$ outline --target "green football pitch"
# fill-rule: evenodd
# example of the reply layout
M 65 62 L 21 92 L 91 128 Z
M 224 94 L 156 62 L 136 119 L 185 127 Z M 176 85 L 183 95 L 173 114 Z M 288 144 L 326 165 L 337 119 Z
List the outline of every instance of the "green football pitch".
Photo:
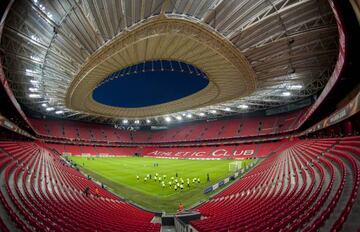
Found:
M 210 196 L 204 193 L 205 188 L 214 184 L 232 174 L 229 170 L 229 163 L 234 162 L 233 160 L 181 160 L 135 157 L 99 157 L 86 159 L 86 157 L 68 157 L 83 171 L 109 187 L 120 196 L 150 210 L 171 212 L 175 212 L 179 203 L 183 203 L 185 207 L 189 207 L 202 200 L 207 200 Z M 241 166 L 246 165 L 254 160 L 243 160 Z M 182 191 L 179 185 L 175 191 L 176 179 L 179 184 L 184 186 Z M 207 174 L 209 174 L 210 181 L 207 180 Z M 189 187 L 187 181 L 189 177 Z

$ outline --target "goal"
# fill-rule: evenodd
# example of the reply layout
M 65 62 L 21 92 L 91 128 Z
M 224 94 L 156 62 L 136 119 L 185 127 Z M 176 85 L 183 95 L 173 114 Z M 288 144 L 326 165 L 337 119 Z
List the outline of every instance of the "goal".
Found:
M 243 165 L 241 164 L 244 162 L 240 161 L 236 161 L 229 163 L 229 171 L 235 172 L 240 170 L 241 169 Z

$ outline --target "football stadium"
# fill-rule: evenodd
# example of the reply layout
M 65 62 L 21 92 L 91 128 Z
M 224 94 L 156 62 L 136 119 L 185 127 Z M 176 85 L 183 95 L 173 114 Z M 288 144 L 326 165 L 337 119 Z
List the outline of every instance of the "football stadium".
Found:
M 360 232 L 360 29 L 360 0 L 0 0 L 0 232 L 156 232 L 196 232 L 331 231 Z

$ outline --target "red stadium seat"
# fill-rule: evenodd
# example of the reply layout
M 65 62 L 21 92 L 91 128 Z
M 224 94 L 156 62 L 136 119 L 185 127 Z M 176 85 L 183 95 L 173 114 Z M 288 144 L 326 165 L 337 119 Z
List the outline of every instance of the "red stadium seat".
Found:
M 140 143 L 157 143 L 201 141 L 241 138 L 262 135 L 270 135 L 290 131 L 294 129 L 298 118 L 306 109 L 286 114 L 266 117 L 222 120 L 208 122 L 188 124 L 179 128 L 175 128 L 162 131 L 129 131 L 116 129 L 108 125 L 92 124 L 81 122 L 76 122 L 32 119 L 30 120 L 34 127 L 40 135 L 55 138 L 64 138 L 72 140 L 108 142 L 116 142 L 129 143 L 133 142 Z
M 317 140 L 297 142 L 285 151 L 270 156 L 249 172 L 239 181 L 196 208 L 204 217 L 200 220 L 192 221 L 192 226 L 200 231 L 277 231 L 281 230 L 290 231 L 300 230 L 305 231 L 312 231 L 322 227 L 329 231 L 337 231 L 343 226 L 350 211 L 358 192 L 360 172 L 359 164 L 354 155 L 358 148 L 358 138 L 354 141 L 345 142 L 356 146 L 351 148 L 344 146 L 336 145 L 337 140 L 327 141 Z M 341 201 L 347 204 L 337 204 Z M 348 174 L 353 176 L 349 180 Z M 340 140 L 341 145 L 345 140 Z
M 0 191 L 0 195 L 1 201 L 18 228 L 24 231 L 113 231 L 159 231 L 161 226 L 150 222 L 154 215 L 139 209 L 129 204 L 122 201 L 117 197 L 88 180 L 81 174 L 70 166 L 58 156 L 32 143 L 12 142 L 5 143 L 0 143 L 0 147 L 5 151 L 0 153 L 0 168 L 5 181 L 6 192 Z M 86 187 L 90 187 L 90 196 L 85 196 L 83 191 Z M 7 231 L 7 228 L 1 220 L 0 225 L 1 231 Z M 99 193 L 100 197 L 95 197 L 95 188 L 100 189 Z M 111 217 L 108 215 L 111 211 Z

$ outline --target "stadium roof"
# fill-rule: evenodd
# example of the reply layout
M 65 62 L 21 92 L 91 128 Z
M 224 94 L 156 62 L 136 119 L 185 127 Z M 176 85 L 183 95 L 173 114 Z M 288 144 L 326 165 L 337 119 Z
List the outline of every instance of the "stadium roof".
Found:
M 131 0 L 111 1 L 101 0 L 83 1 L 73 0 L 63 1 L 21 0 L 15 2 L 7 18 L 1 41 L 1 47 L 5 55 L 4 66 L 6 75 L 19 102 L 27 108 L 45 115 L 107 123 L 128 120 L 142 124 L 159 124 L 172 120 L 196 120 L 209 117 L 218 117 L 265 109 L 290 103 L 316 94 L 323 89 L 332 72 L 338 51 L 336 22 L 326 0 L 233 0 L 229 1 L 213 0 Z M 122 98 L 115 91 L 136 92 L 147 87 L 151 88 L 149 80 L 139 81 L 137 68 L 143 67 L 144 73 L 151 72 L 153 68 L 145 68 L 147 64 L 169 73 L 169 78 L 175 77 L 172 65 L 177 63 L 186 64 L 186 66 L 177 66 L 180 72 L 187 70 L 182 85 L 171 86 L 175 79 L 165 88 L 185 91 L 173 95 L 161 94 L 151 103 L 140 102 L 134 98 L 134 104 L 120 105 L 94 99 L 96 89 L 106 81 L 111 81 L 114 85 L 125 76 L 134 83 L 126 91 L 110 87 L 101 93 Z M 197 77 L 193 73 L 206 77 L 209 82 L 192 89 Z

